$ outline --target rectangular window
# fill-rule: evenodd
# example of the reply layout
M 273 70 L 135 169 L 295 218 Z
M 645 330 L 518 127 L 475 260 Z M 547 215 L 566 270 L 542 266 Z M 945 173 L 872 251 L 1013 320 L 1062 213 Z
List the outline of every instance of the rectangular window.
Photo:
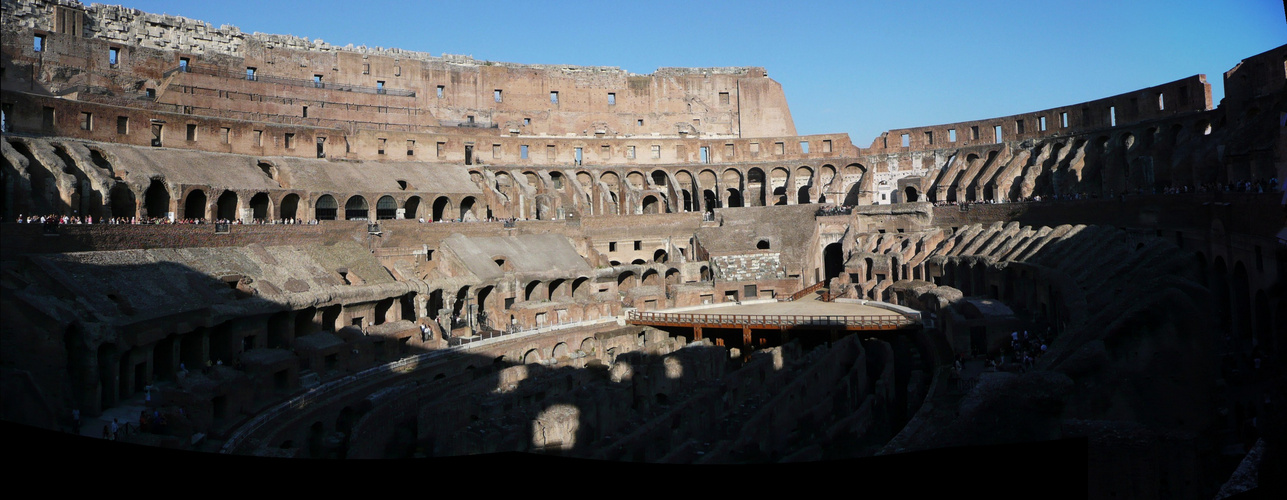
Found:
M 730 104 L 730 93 L 726 92 L 720 92 L 718 96 L 719 98 L 719 104 L 726 105 Z
M 832 141 L 828 139 L 829 140 L 823 140 L 822 143 L 823 148 L 822 152 L 827 153 L 831 153 L 832 151 Z
M 1159 92 L 1157 96 L 1157 103 L 1159 111 L 1165 110 L 1164 93 Z
M 953 143 L 957 141 L 957 138 L 956 129 L 953 128 L 948 130 L 948 136 L 949 142 Z
M 152 147 L 162 147 L 162 141 L 164 125 L 159 123 L 153 123 L 151 128 L 152 130 L 152 138 L 151 143 Z
M 475 119 L 474 115 L 467 115 L 467 123 L 471 124 L 475 123 Z
M 1016 120 L 1016 134 L 1021 134 L 1025 133 L 1024 120 L 1019 119 L 1021 120 Z
M 246 79 L 252 81 L 256 80 L 256 68 L 252 67 L 246 67 Z
M 759 154 L 760 150 L 760 144 L 757 142 L 753 142 L 749 144 L 749 153 L 754 156 Z
M 1046 131 L 1047 129 L 1047 121 L 1045 116 L 1041 116 L 1040 118 L 1039 116 L 1039 130 L 1042 131 Z
M 616 242 L 609 242 L 609 252 L 615 252 L 616 250 Z
M 261 130 L 253 130 L 253 137 L 254 145 L 257 146 L 262 147 L 262 143 L 263 131 Z
M 979 127 L 977 126 L 972 126 L 971 129 L 971 140 L 979 140 L 980 135 L 979 134 Z
M 368 63 L 364 63 L 363 66 L 363 74 L 370 74 L 370 64 Z
M 34 52 L 42 52 L 45 40 L 45 35 L 34 35 L 33 48 Z
M 661 147 L 662 146 L 658 145 L 651 146 L 652 159 L 661 159 Z
M 446 142 L 436 142 L 436 156 L 439 158 L 443 158 L 445 155 Z
M 313 77 L 313 83 L 315 88 L 324 88 L 322 80 L 323 75 L 319 74 L 315 74 Z
M 700 162 L 705 164 L 710 162 L 709 148 L 705 146 L 701 146 L 699 152 L 700 150 Z
M 442 98 L 444 97 L 444 93 L 445 87 L 442 85 L 438 85 L 436 88 L 436 97 L 438 98 Z
M 220 133 L 221 131 L 221 143 L 226 145 L 230 143 L 230 127 L 222 127 Z
M 605 144 L 600 147 L 600 158 L 604 159 L 608 159 L 611 155 L 611 150 L 610 146 Z
M 629 159 L 635 159 L 636 155 L 635 148 L 635 146 L 627 146 L 626 151 L 626 158 Z
M 302 117 L 307 119 L 308 115 L 308 106 L 302 106 Z
M 520 158 L 523 159 L 528 159 L 529 157 L 529 146 L 527 145 L 521 145 L 520 148 Z
M 614 93 L 608 93 L 608 104 L 611 105 L 615 105 L 616 103 L 616 94 Z
M 644 124 L 644 120 L 642 119 L 638 119 L 637 122 L 637 126 L 638 126 L 642 127 Z
M 120 49 L 113 47 L 109 49 L 109 63 L 113 68 L 119 63 L 119 59 Z
M 529 118 L 524 118 L 523 121 L 523 125 L 525 126 L 529 126 L 531 123 L 531 119 Z
M 638 251 L 642 249 L 642 243 L 640 240 L 636 240 L 635 242 L 634 240 L 634 250 Z
M 286 149 L 293 149 L 294 145 L 295 133 L 284 133 L 284 145 Z
M 927 131 L 925 132 L 924 133 L 925 143 L 928 145 L 933 145 L 934 142 L 933 137 L 933 132 L 931 131 Z
M 156 96 L 155 89 L 153 88 L 149 88 L 145 89 L 146 97 L 150 99 L 154 99 Z
M 1068 112 L 1060 112 L 1060 120 L 1061 128 L 1066 128 L 1069 126 L 1068 117 Z
M 725 145 L 724 156 L 726 160 L 733 160 L 735 157 L 735 144 L 730 143 Z
M 809 146 L 809 142 L 805 141 L 800 141 L 799 144 L 801 153 L 804 154 L 808 154 L 810 149 Z
M 499 144 L 493 144 L 492 151 L 493 159 L 500 159 L 502 152 L 502 146 Z
M 186 57 L 181 57 L 179 61 L 179 67 L 181 72 L 188 72 L 189 70 L 190 59 Z
M 406 144 L 407 156 L 414 156 L 415 150 L 415 140 L 407 140 Z
M 902 133 L 900 139 L 901 147 L 910 147 L 910 134 L 906 133 Z
M 559 100 L 558 99 L 558 92 L 556 91 L 551 91 L 550 94 L 550 102 L 553 104 L 558 104 Z
M 775 147 L 774 154 L 777 155 L 784 155 L 784 142 L 775 142 L 774 147 Z
M 494 92 L 494 100 L 497 104 L 502 102 L 502 90 L 500 89 L 495 89 Z
M 121 135 L 127 135 L 129 127 L 129 120 L 127 116 L 118 116 L 117 123 L 117 133 Z
M 385 94 L 386 92 L 385 85 L 385 81 L 377 81 L 377 94 Z
M 556 146 L 551 144 L 552 145 L 547 145 L 546 149 L 547 153 L 547 159 L 553 160 L 557 157 L 557 153 Z
M 1109 106 L 1109 126 L 1116 126 L 1116 119 L 1115 106 Z
M 995 142 L 999 143 L 1003 141 L 1002 132 L 1002 127 L 999 125 L 994 126 L 994 136 Z
M 92 126 L 93 122 L 92 117 L 92 113 L 86 112 L 82 112 L 81 115 L 81 126 L 80 124 L 82 130 L 92 131 Z
M 197 124 L 186 124 L 186 141 L 197 141 Z
M 385 155 L 386 145 L 387 143 L 386 138 L 378 138 L 378 146 L 377 155 Z

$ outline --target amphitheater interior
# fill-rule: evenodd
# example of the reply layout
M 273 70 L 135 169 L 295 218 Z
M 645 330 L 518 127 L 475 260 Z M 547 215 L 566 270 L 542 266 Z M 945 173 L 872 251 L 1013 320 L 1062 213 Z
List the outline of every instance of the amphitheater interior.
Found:
M 516 451 L 611 461 L 671 463 L 764 463 L 847 459 L 931 449 L 1086 438 L 1092 497 L 1208 498 L 1282 481 L 1266 472 L 1282 462 L 1284 304 L 1287 45 L 1231 63 L 1218 104 L 1203 74 L 1095 100 L 1003 117 L 887 131 L 864 147 L 843 134 L 797 135 L 782 88 L 760 67 L 666 68 L 640 75 L 616 68 L 502 63 L 384 48 L 348 47 L 73 0 L 3 0 L 1 305 L 4 421 L 98 438 L 104 421 L 129 422 L 116 439 L 174 449 L 286 458 L 412 458 Z M 828 322 L 762 327 L 647 323 L 640 318 L 738 305 L 755 309 L 880 306 L 901 320 L 892 328 L 839 328 Z

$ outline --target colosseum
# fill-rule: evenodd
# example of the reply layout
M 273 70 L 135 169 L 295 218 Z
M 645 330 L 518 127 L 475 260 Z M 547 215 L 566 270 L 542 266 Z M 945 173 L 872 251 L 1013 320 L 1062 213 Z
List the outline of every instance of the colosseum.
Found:
M 848 459 L 931 449 L 1086 438 L 1092 497 L 1207 498 L 1274 483 L 1268 471 L 1283 462 L 1282 392 L 1287 238 L 1282 180 L 1287 172 L 1287 45 L 1232 62 L 1217 106 L 1203 74 L 1094 100 L 988 119 L 887 131 L 865 146 L 844 134 L 798 135 L 782 87 L 760 67 L 662 68 L 645 75 L 604 67 L 503 63 L 393 49 L 343 46 L 73 0 L 3 0 L 1 306 L 3 310 L 3 419 L 13 424 L 167 448 L 279 458 L 410 458 L 522 452 L 607 461 L 666 463 L 771 463 Z

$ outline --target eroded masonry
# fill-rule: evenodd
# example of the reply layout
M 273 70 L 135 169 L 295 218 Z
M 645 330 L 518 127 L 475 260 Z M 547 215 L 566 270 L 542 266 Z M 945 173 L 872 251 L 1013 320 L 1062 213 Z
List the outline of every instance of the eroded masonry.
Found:
M 1284 348 L 1282 177 L 1287 166 L 1282 119 L 1287 45 L 1247 58 L 1223 74 L 1227 96 L 1215 107 L 1204 74 L 1102 99 L 1011 116 L 886 132 L 864 147 L 844 133 L 798 136 L 782 90 L 761 68 L 663 68 L 644 76 L 615 68 L 513 64 L 260 34 L 119 7 L 44 0 L 3 0 L 3 318 L 4 419 L 42 427 L 70 429 L 73 408 L 89 423 L 125 409 L 151 426 L 120 438 L 164 446 L 282 457 L 413 457 L 517 450 L 618 460 L 709 463 L 817 460 L 949 446 L 1090 436 L 1093 492 L 1208 498 L 1229 480 L 1250 449 L 1283 444 L 1260 423 L 1282 413 L 1270 403 Z M 787 307 L 754 320 L 717 310 L 735 305 Z

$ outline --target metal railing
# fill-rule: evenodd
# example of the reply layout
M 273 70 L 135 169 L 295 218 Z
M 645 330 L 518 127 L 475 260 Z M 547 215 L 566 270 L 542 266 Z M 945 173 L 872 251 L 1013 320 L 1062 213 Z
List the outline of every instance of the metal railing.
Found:
M 263 75 L 258 73 L 240 73 L 228 71 L 220 68 L 190 65 L 177 67 L 163 73 L 167 77 L 176 73 L 188 73 L 222 78 L 244 80 L 284 85 L 373 94 L 407 97 L 415 97 L 416 93 L 412 90 L 383 87 L 374 87 L 299 79 Z
M 790 296 L 782 300 L 784 302 L 788 302 L 797 300 L 820 289 L 827 284 L 825 281 L 821 281 L 794 293 Z
M 871 328 L 897 328 L 917 324 L 916 320 L 900 315 L 746 315 L 722 314 L 665 313 L 630 311 L 628 317 L 629 322 L 723 326 L 734 327 L 754 326 L 759 327 L 824 327 L 837 326 Z

